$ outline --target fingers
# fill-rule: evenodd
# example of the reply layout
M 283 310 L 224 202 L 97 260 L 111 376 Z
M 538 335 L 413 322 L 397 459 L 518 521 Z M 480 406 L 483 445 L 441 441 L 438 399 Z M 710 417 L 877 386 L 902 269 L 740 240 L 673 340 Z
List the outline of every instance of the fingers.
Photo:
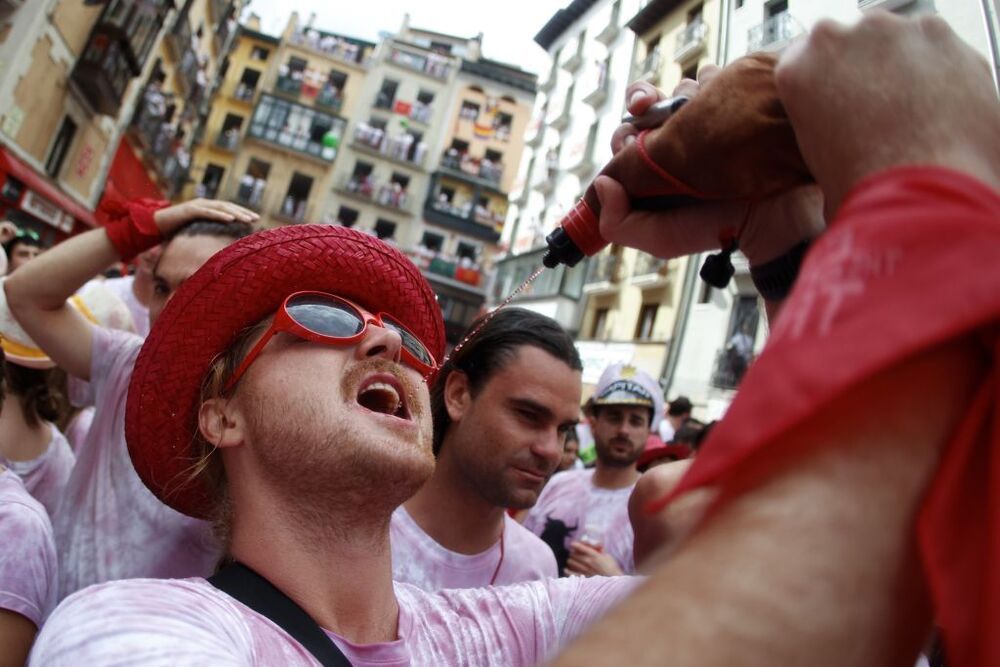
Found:
M 626 107 L 629 114 L 636 115 L 641 115 L 647 111 L 652 104 L 666 98 L 665 94 L 650 83 L 643 81 L 635 81 L 626 88 Z M 612 135 L 611 144 L 613 155 L 633 141 L 638 132 L 637 128 L 627 122 L 618 127 Z
M 190 219 L 202 218 L 221 221 L 237 221 L 251 223 L 257 220 L 259 216 L 255 212 L 233 203 L 219 200 L 210 200 L 200 199 L 189 202 L 193 207 Z
M 699 87 L 704 86 L 711 82 L 722 70 L 722 68 L 713 64 L 708 64 L 701 67 L 697 73 L 697 80 Z

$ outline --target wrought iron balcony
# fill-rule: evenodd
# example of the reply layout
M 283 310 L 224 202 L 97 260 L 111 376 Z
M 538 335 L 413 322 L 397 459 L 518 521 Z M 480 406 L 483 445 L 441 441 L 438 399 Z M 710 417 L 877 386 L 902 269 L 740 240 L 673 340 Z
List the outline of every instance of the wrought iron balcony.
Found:
M 584 51 L 582 42 L 580 42 L 577 49 L 574 54 L 562 63 L 561 67 L 565 70 L 571 73 L 575 72 L 583 64 L 583 53 Z
M 331 86 L 323 88 L 316 97 L 316 105 L 329 110 L 335 113 L 339 114 L 343 105 L 343 95 L 340 90 Z
M 748 30 L 748 52 L 763 50 L 779 50 L 803 30 L 788 12 L 782 12 L 769 18 L 762 23 Z
M 239 132 L 224 131 L 219 133 L 215 142 L 216 146 L 227 151 L 234 151 L 238 148 L 240 140 L 240 136 Z
M 410 213 L 410 199 L 407 189 L 398 184 L 390 182 L 377 183 L 370 177 L 348 176 L 334 189 L 341 194 L 354 199 L 371 203 L 382 208 L 396 212 Z
M 599 77 L 597 87 L 585 97 L 583 98 L 583 102 L 591 106 L 596 110 L 601 108 L 609 98 L 610 92 L 610 78 L 607 73 L 607 69 L 604 69 Z
M 447 80 L 454 68 L 452 60 L 448 57 L 437 53 L 431 52 L 399 42 L 395 42 L 390 51 L 388 59 L 393 64 L 427 76 L 441 80 Z
M 662 59 L 661 53 L 658 47 L 654 47 L 639 64 L 636 70 L 637 74 L 633 78 L 647 81 L 655 84 L 659 79 L 660 70 Z
M 172 29 L 164 38 L 164 42 L 172 58 L 176 60 L 182 58 L 185 51 L 191 48 L 192 42 L 192 32 L 189 20 L 186 13 L 181 13 L 177 18 Z
M 462 179 L 477 182 L 481 181 L 490 188 L 498 188 L 503 176 L 503 164 L 495 163 L 485 159 L 477 159 L 465 154 L 453 154 L 447 151 L 441 157 L 440 166 L 443 170 Z
M 275 91 L 290 97 L 297 98 L 302 94 L 303 82 L 301 78 L 297 78 L 290 75 L 284 75 L 277 78 L 275 85 Z
M 677 36 L 674 57 L 675 61 L 683 62 L 693 57 L 699 53 L 706 47 L 707 26 L 701 17 L 687 25 Z
M 658 282 L 664 280 L 668 277 L 670 270 L 670 265 L 669 261 L 646 253 L 639 253 L 636 258 L 635 264 L 633 268 L 633 280 L 637 282 Z
M 619 2 L 613 6 L 612 12 L 607 25 L 595 36 L 595 40 L 606 45 L 610 45 L 617 37 L 621 31 L 619 24 L 621 7 Z
M 234 88 L 233 97 L 235 99 L 244 102 L 252 102 L 256 91 L 256 86 L 249 86 L 241 82 Z
M 621 257 L 613 254 L 602 254 L 590 259 L 586 281 L 588 285 L 603 283 L 614 283 L 620 281 L 620 275 Z
M 427 222 L 482 240 L 492 243 L 498 242 L 501 236 L 505 216 L 496 216 L 488 212 L 479 211 L 471 202 L 464 206 L 460 207 L 445 201 L 428 201 L 424 208 L 424 217 Z

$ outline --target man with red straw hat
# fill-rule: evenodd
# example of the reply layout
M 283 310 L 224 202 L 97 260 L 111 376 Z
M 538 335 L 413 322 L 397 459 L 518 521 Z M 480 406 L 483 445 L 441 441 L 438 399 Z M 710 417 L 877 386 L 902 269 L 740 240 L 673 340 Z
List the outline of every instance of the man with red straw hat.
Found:
M 635 579 L 551 579 L 502 587 L 429 592 L 392 580 L 389 523 L 393 511 L 418 490 L 434 470 L 429 392 L 444 346 L 444 326 L 434 293 L 418 269 L 404 254 L 375 238 L 352 229 L 323 225 L 299 225 L 259 232 L 220 251 L 180 287 L 157 320 L 136 361 L 128 396 L 126 427 L 129 452 L 138 475 L 162 502 L 194 518 L 213 521 L 226 542 L 229 563 L 212 579 L 126 580 L 91 587 L 66 599 L 47 624 L 32 657 L 37 664 L 140 664 L 151 661 L 209 664 L 342 664 L 345 654 L 352 664 L 534 664 L 543 660 L 635 586 Z
M 210 524 L 187 517 L 158 502 L 137 477 L 128 456 L 124 435 L 124 405 L 132 368 L 144 339 L 136 334 L 95 325 L 68 302 L 80 288 L 112 262 L 128 259 L 168 239 L 153 271 L 154 293 L 150 306 L 150 319 L 154 321 L 179 285 L 189 278 L 210 256 L 239 237 L 249 234 L 256 214 L 228 202 L 196 200 L 168 207 L 166 202 L 141 200 L 129 203 L 104 227 L 77 236 L 57 245 L 7 278 L 3 286 L 9 307 L 24 330 L 53 362 L 73 377 L 89 381 L 89 392 L 96 408 L 90 431 L 76 450 L 76 460 L 52 519 L 59 556 L 59 598 L 94 583 L 123 578 L 190 576 L 209 573 L 220 555 L 219 543 L 213 538 Z

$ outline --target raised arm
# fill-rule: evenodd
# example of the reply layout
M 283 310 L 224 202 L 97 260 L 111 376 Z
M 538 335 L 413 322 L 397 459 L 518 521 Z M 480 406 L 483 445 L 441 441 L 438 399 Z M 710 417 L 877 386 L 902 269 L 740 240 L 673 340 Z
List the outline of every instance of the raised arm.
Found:
M 155 245 L 185 224 L 198 219 L 225 221 L 251 221 L 256 217 L 247 210 L 226 202 L 199 199 L 173 206 L 157 209 L 156 205 L 130 204 L 127 213 L 104 228 L 96 229 L 69 239 L 57 245 L 10 276 L 5 285 L 9 306 L 23 328 L 43 351 L 59 366 L 75 377 L 89 381 L 91 366 L 91 325 L 66 302 L 79 288 L 114 262 L 130 259 L 136 254 Z

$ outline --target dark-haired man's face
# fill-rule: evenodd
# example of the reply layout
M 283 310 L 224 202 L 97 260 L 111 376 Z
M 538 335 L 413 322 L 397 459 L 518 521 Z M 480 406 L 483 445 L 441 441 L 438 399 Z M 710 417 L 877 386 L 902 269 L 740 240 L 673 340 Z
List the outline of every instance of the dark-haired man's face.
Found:
M 448 440 L 439 457 L 449 459 L 483 498 L 497 506 L 522 509 L 533 506 L 548 477 L 556 470 L 563 454 L 566 432 L 577 422 L 581 390 L 581 373 L 549 353 L 531 345 L 524 345 L 517 349 L 513 357 L 490 377 L 475 396 L 470 395 L 464 374 L 448 381 L 461 383 L 465 388 L 459 406 L 449 404 L 450 427 Z
M 153 292 L 149 306 L 150 325 L 154 324 L 157 318 L 178 287 L 193 274 L 216 253 L 234 241 L 232 238 L 204 235 L 195 236 L 179 236 L 173 239 L 165 246 L 153 272 Z
M 15 242 L 11 250 L 8 268 L 8 276 L 22 266 L 40 255 L 43 250 L 40 246 L 28 243 L 19 242 Z
M 607 405 L 599 407 L 592 423 L 592 432 L 595 442 L 595 448 L 598 460 L 602 464 L 613 467 L 625 467 L 634 465 L 643 451 L 650 432 L 650 424 L 651 408 L 631 405 Z

